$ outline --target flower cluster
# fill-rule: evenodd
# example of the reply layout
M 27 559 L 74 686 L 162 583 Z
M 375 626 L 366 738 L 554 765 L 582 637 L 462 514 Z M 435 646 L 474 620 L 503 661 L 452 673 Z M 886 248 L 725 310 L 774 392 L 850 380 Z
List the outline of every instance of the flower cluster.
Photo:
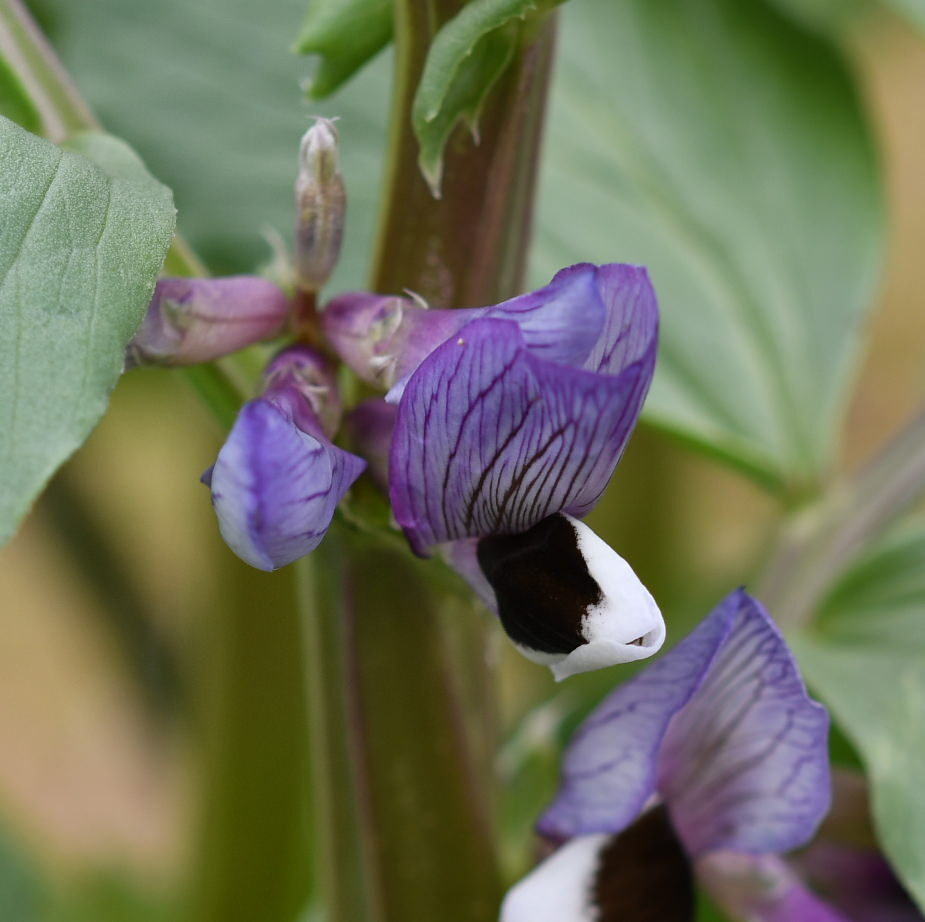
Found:
M 698 628 L 647 670 L 619 686 L 581 725 L 565 754 L 560 792 L 538 822 L 539 831 L 559 848 L 507 896 L 501 922 L 658 919 L 662 922 L 690 922 L 694 917 L 694 874 L 720 890 L 730 862 L 759 876 L 764 868 L 776 866 L 777 856 L 809 841 L 829 807 L 830 785 L 827 752 L 827 716 L 823 708 L 808 698 L 795 664 L 779 632 L 760 605 L 741 590 L 726 598 Z M 808 906 L 815 898 L 801 890 L 796 898 Z M 786 916 L 811 922 L 812 916 Z M 781 889 L 779 898 L 795 898 Z
M 439 555 L 464 577 L 526 657 L 549 666 L 556 678 L 653 656 L 666 638 L 660 609 L 626 562 L 582 521 L 600 499 L 633 431 L 652 379 L 657 351 L 658 308 L 646 269 L 629 265 L 574 265 L 559 272 L 546 287 L 496 305 L 466 309 L 432 309 L 415 297 L 355 292 L 335 297 L 314 314 L 315 297 L 334 268 L 342 236 L 345 199 L 332 123 L 322 120 L 302 140 L 291 296 L 262 278 L 163 279 L 127 356 L 129 364 L 179 364 L 211 359 L 292 328 L 297 341 L 283 346 L 266 366 L 259 395 L 244 405 L 213 466 L 205 474 L 223 538 L 239 557 L 256 568 L 273 571 L 312 551 L 323 538 L 342 498 L 363 471 L 389 498 L 394 518 L 416 555 Z M 830 805 L 826 713 L 807 694 L 792 656 L 762 605 L 740 590 L 727 597 L 699 627 L 653 665 L 622 684 L 586 719 L 565 754 L 561 790 L 537 825 L 551 855 L 507 895 L 501 922 L 643 922 L 691 922 L 696 879 L 737 919 L 765 922 L 870 922 L 823 901 L 803 881 L 816 878 L 789 853 L 809 841 Z M 360 402 L 346 418 L 351 441 L 363 458 L 333 444 L 342 418 L 334 359 L 385 395 Z

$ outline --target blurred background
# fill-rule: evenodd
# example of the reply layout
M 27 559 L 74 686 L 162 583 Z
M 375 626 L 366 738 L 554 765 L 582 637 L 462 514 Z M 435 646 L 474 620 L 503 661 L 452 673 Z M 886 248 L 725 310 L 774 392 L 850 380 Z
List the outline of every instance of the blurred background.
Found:
M 184 380 L 165 371 L 139 371 L 121 380 L 103 423 L 56 478 L 0 561 L 0 921 L 71 920 L 276 920 L 310 913 L 304 686 L 291 573 L 261 574 L 242 565 L 221 542 L 199 474 L 212 463 L 223 437 Z M 153 173 L 175 190 L 181 230 L 213 272 L 251 271 L 272 257 L 264 232 L 290 233 L 296 146 L 310 114 L 338 115 L 350 207 L 347 252 L 329 291 L 363 287 L 374 229 L 388 108 L 390 61 L 385 53 L 329 102 L 308 103 L 300 89 L 312 65 L 288 52 L 304 13 L 304 0 L 170 0 L 148 5 L 125 0 L 40 0 L 29 4 L 104 125 L 133 144 Z M 838 26 L 879 146 L 888 203 L 888 250 L 859 377 L 847 414 L 838 463 L 841 471 L 856 469 L 911 414 L 925 395 L 925 181 L 925 41 L 907 23 L 878 8 Z M 750 481 L 645 424 L 635 437 L 592 524 L 631 561 L 679 632 L 730 589 L 753 578 L 781 519 L 779 502 Z M 510 738 L 498 757 L 502 781 L 511 782 L 500 809 L 506 867 L 513 876 L 529 861 L 529 825 L 555 780 L 555 750 L 544 734 L 552 723 L 562 734 L 608 687 L 592 674 L 556 690 L 548 676 L 513 653 L 495 637 L 503 732 Z M 556 243 L 569 229 L 546 219 L 567 190 L 569 163 L 552 150 L 569 106 L 568 66 L 556 76 L 531 281 L 540 284 L 573 257 Z M 563 9 L 562 61 L 582 55 L 569 22 L 582 0 Z

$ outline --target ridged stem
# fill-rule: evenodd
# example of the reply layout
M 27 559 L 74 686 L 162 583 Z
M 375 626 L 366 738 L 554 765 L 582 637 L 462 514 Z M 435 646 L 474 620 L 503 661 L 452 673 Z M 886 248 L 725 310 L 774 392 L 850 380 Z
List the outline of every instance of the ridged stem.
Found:
M 320 880 L 325 922 L 495 922 L 501 894 L 496 860 L 493 685 L 487 652 L 487 621 L 436 578 L 436 562 L 415 560 L 409 552 L 337 526 L 303 566 L 306 629 L 309 642 L 310 710 Z M 385 292 L 415 291 L 433 304 L 450 308 L 492 303 L 513 295 L 522 285 L 553 40 L 553 20 L 548 21 L 525 43 L 490 95 L 480 121 L 480 143 L 458 128 L 447 147 L 441 200 L 435 200 L 420 173 L 410 119 L 411 102 L 433 33 L 462 6 L 446 0 L 397 0 L 396 69 L 386 190 L 371 288 Z

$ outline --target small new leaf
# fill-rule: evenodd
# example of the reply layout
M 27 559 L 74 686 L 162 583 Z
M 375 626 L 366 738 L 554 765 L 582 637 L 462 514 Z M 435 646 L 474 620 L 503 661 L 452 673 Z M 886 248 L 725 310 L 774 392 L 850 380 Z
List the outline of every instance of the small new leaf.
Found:
M 325 98 L 334 92 L 365 64 L 390 43 L 393 33 L 393 5 L 391 0 L 311 0 L 301 31 L 292 50 L 299 54 L 318 54 L 322 60 L 308 90 L 310 96 L 316 99 Z
M 420 146 L 419 165 L 435 196 L 439 197 L 443 150 L 452 130 L 459 120 L 465 120 L 474 132 L 478 117 L 488 94 L 511 60 L 520 37 L 519 20 L 526 20 L 530 14 L 538 14 L 556 5 L 555 0 L 474 0 L 439 30 L 430 48 L 412 108 L 412 124 Z
M 131 150 L 116 140 L 95 136 L 79 142 L 106 166 L 37 138 L 4 118 L 0 118 L 0 203 L 0 446 L 0 544 L 9 538 L 50 475 L 84 441 L 105 410 L 109 393 L 122 370 L 124 349 L 143 316 L 175 227 L 175 211 L 170 191 L 151 177 Z

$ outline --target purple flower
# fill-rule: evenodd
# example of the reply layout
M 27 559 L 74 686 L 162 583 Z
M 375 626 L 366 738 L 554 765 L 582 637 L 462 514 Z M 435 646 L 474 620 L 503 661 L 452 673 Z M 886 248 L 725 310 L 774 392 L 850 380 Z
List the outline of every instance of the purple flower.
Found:
M 280 334 L 289 315 L 290 303 L 284 292 L 267 280 L 257 276 L 237 276 L 211 279 L 195 278 L 163 278 L 159 280 L 142 324 L 127 348 L 126 358 L 128 367 L 147 365 L 186 365 L 209 361 L 231 353 L 254 343 Z
M 717 856 L 727 856 L 758 873 L 777 861 L 777 855 L 802 845 L 811 838 L 830 803 L 826 710 L 809 698 L 787 645 L 762 607 L 742 590 L 726 598 L 702 624 L 663 658 L 615 690 L 580 726 L 564 757 L 560 791 L 538 823 L 539 832 L 561 846 L 507 895 L 501 922 L 538 922 L 567 920 L 690 922 L 694 917 L 694 873 L 703 873 Z M 807 910 L 786 919 L 835 922 L 837 915 L 808 914 L 819 901 L 783 877 L 774 897 Z
M 461 310 L 429 310 L 409 299 L 353 294 L 335 299 L 322 314 L 326 334 L 344 360 L 365 379 L 391 388 L 387 399 L 399 405 L 389 460 L 390 497 L 395 516 L 416 552 L 424 556 L 437 548 L 469 580 L 526 656 L 551 666 L 557 677 L 652 655 L 665 638 L 659 609 L 626 562 L 579 521 L 598 501 L 635 425 L 654 371 L 658 318 L 655 296 L 645 270 L 635 266 L 581 264 L 561 271 L 547 287 L 492 307 Z
M 213 502 L 223 539 L 240 558 L 258 569 L 273 570 L 306 555 L 319 544 L 329 526 L 338 502 L 365 467 L 365 462 L 330 443 L 339 421 L 339 408 L 332 371 L 322 356 L 305 346 L 295 346 L 282 351 L 269 365 L 265 374 L 266 387 L 261 397 L 244 405 L 208 477 Z

